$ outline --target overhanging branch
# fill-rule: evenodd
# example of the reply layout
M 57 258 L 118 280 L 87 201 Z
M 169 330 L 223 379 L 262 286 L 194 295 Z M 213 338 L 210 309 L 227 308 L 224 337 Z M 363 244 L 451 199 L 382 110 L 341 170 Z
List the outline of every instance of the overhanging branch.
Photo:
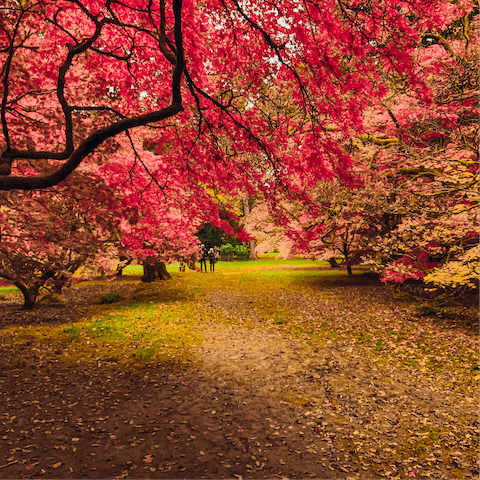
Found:
M 161 121 L 173 116 L 183 110 L 181 92 L 181 83 L 185 65 L 182 32 L 182 0 L 173 0 L 173 10 L 175 21 L 174 29 L 176 52 L 176 62 L 172 74 L 172 100 L 169 106 L 160 110 L 137 116 L 130 116 L 110 124 L 93 132 L 78 145 L 63 152 L 40 152 L 22 151 L 10 148 L 3 152 L 0 158 L 0 190 L 26 190 L 43 189 L 56 185 L 65 179 L 78 167 L 85 157 L 91 153 L 104 141 L 130 129 Z M 41 176 L 11 176 L 11 168 L 13 163 L 16 158 L 67 160 L 52 173 Z M 69 57 L 73 47 L 69 47 Z M 73 107 L 69 106 L 67 110 L 71 111 Z

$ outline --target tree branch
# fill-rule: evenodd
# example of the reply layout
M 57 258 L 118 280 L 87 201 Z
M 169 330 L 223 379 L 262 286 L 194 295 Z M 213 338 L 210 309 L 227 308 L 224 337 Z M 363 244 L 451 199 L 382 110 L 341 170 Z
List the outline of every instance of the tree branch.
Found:
M 176 62 L 172 74 L 172 100 L 170 105 L 162 109 L 139 116 L 131 116 L 110 124 L 92 133 L 75 148 L 73 144 L 73 131 L 68 125 L 68 118 L 74 107 L 68 105 L 63 96 L 63 91 L 66 72 L 71 64 L 74 55 L 82 52 L 91 46 L 100 33 L 103 22 L 97 22 L 97 27 L 93 36 L 76 45 L 67 44 L 69 51 L 66 59 L 60 68 L 59 77 L 58 97 L 66 117 L 67 126 L 66 133 L 72 132 L 71 141 L 67 138 L 67 145 L 64 152 L 37 152 L 21 151 L 7 147 L 0 157 L 0 190 L 10 190 L 17 189 L 24 190 L 43 189 L 56 185 L 66 178 L 79 166 L 83 159 L 95 150 L 105 140 L 133 128 L 161 121 L 173 116 L 183 110 L 181 92 L 181 82 L 185 67 L 185 63 L 182 32 L 182 0 L 173 0 L 173 10 L 175 22 L 174 34 L 176 49 Z M 17 158 L 66 160 L 66 162 L 49 175 L 31 177 L 21 176 L 10 176 L 12 163 Z M 8 93 L 8 84 L 4 92 Z

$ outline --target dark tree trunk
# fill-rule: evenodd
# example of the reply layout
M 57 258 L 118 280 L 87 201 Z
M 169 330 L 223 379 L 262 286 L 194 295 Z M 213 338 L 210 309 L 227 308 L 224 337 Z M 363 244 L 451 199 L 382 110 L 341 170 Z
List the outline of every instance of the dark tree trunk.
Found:
M 196 267 L 195 262 L 192 260 L 188 260 L 187 263 L 188 268 L 195 271 L 199 271 L 198 267 Z
M 170 274 L 167 270 L 164 262 L 160 262 L 156 261 L 155 264 L 155 269 L 158 273 L 160 280 L 166 280 L 171 278 Z
M 345 260 L 345 263 L 347 263 L 347 271 L 348 275 L 352 275 L 352 269 L 351 265 L 348 264 L 349 258 L 349 254 L 348 256 L 349 251 L 348 249 L 348 245 L 346 241 L 344 241 L 343 244 L 343 252 Z
M 154 281 L 155 277 L 155 266 L 145 261 L 141 264 L 143 265 L 143 270 L 144 274 L 141 278 L 141 281 L 145 283 L 149 283 Z
M 164 262 L 155 261 L 153 264 L 147 261 L 142 262 L 144 274 L 141 278 L 141 282 L 149 283 L 154 281 L 157 273 L 160 280 L 166 280 L 171 278 L 170 274 L 167 270 Z
M 327 261 L 330 263 L 331 268 L 337 268 L 340 266 L 337 263 L 335 258 L 331 258 Z
M 52 287 L 51 286 L 51 290 L 53 293 L 60 294 L 64 285 L 65 285 L 66 281 L 56 281 Z
M 30 287 L 26 286 L 23 282 L 15 281 L 14 284 L 19 288 L 22 293 L 24 297 L 24 303 L 21 309 L 30 310 L 34 309 L 38 292 L 38 286 Z
M 123 275 L 123 271 L 126 266 L 130 265 L 133 260 L 132 258 L 122 257 L 120 257 L 120 261 L 121 263 L 127 260 L 127 263 L 121 267 L 120 264 L 117 266 L 115 275 L 117 276 L 121 276 Z
M 69 276 L 65 274 L 55 275 L 51 272 L 48 274 L 53 281 L 53 286 L 51 287 L 51 291 L 57 294 L 61 294 L 63 286 L 68 282 Z M 77 262 L 69 265 L 67 270 L 72 276 L 79 269 L 83 262 Z
M 52 276 L 53 284 L 51 288 L 51 292 L 58 294 L 60 294 L 64 285 L 67 283 L 68 277 L 65 275 L 54 277 L 56 276 Z M 72 273 L 74 272 L 80 267 L 76 265 L 71 268 L 67 269 Z

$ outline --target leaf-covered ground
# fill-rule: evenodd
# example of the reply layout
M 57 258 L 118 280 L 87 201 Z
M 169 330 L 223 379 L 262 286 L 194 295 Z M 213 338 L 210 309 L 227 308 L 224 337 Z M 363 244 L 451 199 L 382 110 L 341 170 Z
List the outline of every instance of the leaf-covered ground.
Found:
M 433 309 L 414 303 L 400 302 L 368 275 L 357 274 L 350 278 L 342 272 L 273 263 L 269 266 L 253 263 L 240 268 L 220 263 L 216 273 L 176 273 L 171 281 L 145 285 L 132 276 L 113 282 L 91 282 L 70 288 L 59 303 L 42 303 L 36 312 L 18 312 L 17 297 L 8 294 L 0 304 L 0 412 L 2 428 L 0 447 L 0 478 L 103 478 L 478 478 L 478 334 L 476 304 L 451 311 Z

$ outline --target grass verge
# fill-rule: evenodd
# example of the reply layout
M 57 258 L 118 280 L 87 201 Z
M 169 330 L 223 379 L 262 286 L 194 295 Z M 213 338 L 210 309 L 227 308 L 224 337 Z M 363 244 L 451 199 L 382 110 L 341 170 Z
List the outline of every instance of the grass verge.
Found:
M 154 290 L 148 285 L 139 284 L 131 298 L 113 303 L 97 304 L 90 307 L 88 318 L 74 323 L 52 326 L 8 327 L 3 333 L 13 341 L 24 344 L 41 356 L 55 355 L 65 361 L 78 364 L 94 362 L 107 363 L 121 367 L 131 366 L 136 368 L 147 363 L 174 364 L 190 362 L 193 358 L 188 347 L 201 343 L 201 338 L 194 327 L 195 304 L 187 300 L 183 292 L 173 287 L 172 283 L 166 282 L 156 285 Z

